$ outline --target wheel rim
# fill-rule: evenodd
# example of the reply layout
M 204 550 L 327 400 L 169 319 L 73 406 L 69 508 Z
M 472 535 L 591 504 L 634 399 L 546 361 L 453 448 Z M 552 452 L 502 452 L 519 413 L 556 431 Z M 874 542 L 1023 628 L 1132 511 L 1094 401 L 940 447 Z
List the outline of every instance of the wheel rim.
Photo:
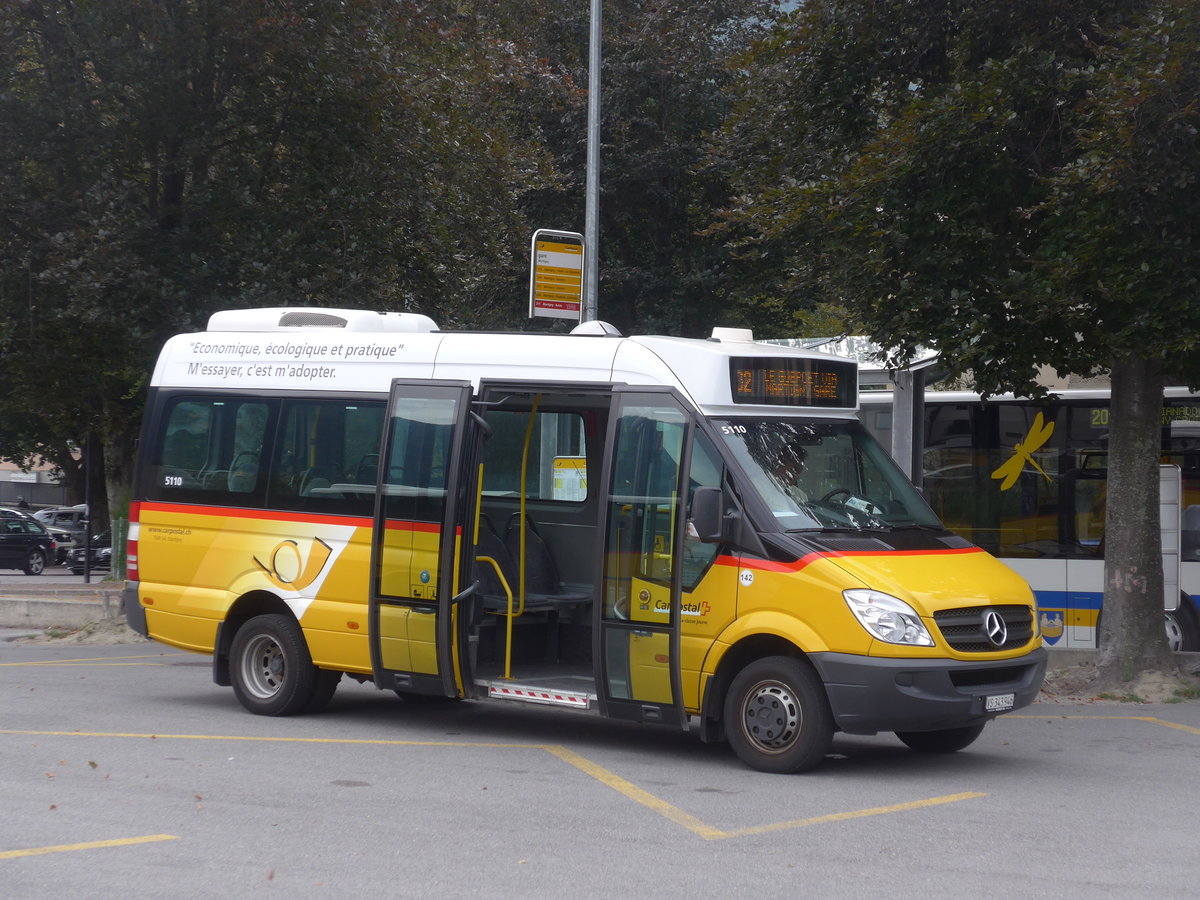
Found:
M 803 722 L 803 715 L 799 701 L 793 690 L 787 684 L 774 680 L 756 683 L 746 694 L 741 709 L 740 725 L 746 738 L 758 749 L 765 753 L 782 753 L 794 745 L 800 734 Z
M 286 662 L 283 651 L 278 642 L 266 634 L 254 636 L 248 643 L 241 660 L 242 682 L 248 692 L 258 700 L 271 700 L 283 689 L 287 674 Z
M 1164 616 L 1164 623 L 1168 641 L 1169 649 L 1173 651 L 1180 651 L 1183 647 L 1183 634 L 1182 629 L 1175 615 L 1167 612 Z
M 29 561 L 29 569 L 32 574 L 41 574 L 44 568 L 44 558 L 38 551 L 31 554 Z

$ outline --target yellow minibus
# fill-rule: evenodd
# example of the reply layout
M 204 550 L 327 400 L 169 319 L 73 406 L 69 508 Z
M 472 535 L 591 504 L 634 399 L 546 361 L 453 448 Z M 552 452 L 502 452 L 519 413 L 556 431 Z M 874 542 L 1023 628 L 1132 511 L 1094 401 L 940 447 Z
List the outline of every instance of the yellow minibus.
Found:
M 716 329 L 708 340 L 622 336 L 596 321 L 560 335 L 442 332 L 425 316 L 356 310 L 281 308 L 216 312 L 205 331 L 169 339 L 153 373 L 139 454 L 129 537 L 125 610 L 132 627 L 157 641 L 213 657 L 213 677 L 257 715 L 287 715 L 319 711 L 346 676 L 402 696 L 524 703 L 695 730 L 704 741 L 726 740 L 742 760 L 759 771 L 796 772 L 816 766 L 829 751 L 834 733 L 894 732 L 915 751 L 954 752 L 973 742 L 990 719 L 1035 700 L 1046 668 L 1031 590 L 1021 578 L 976 545 L 948 531 L 857 420 L 857 365 L 829 355 L 756 343 L 745 329 Z

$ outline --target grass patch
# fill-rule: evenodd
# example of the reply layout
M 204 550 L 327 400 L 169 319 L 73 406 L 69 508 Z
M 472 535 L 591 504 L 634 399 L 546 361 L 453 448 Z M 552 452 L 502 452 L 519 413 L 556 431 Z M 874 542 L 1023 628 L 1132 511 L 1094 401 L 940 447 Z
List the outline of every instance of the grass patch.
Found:
M 1167 699 L 1165 703 L 1182 703 L 1200 700 L 1200 686 L 1179 687 L 1173 692 L 1173 696 Z

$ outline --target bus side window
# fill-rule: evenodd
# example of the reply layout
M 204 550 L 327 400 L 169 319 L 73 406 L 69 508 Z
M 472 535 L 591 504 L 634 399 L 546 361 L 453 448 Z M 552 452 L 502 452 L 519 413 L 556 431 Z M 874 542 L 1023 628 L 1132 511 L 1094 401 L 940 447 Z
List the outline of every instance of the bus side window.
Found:
M 536 414 L 530 430 L 529 413 L 523 411 L 491 410 L 486 418 L 493 432 L 487 443 L 483 493 L 495 497 L 519 497 L 521 485 L 521 459 L 526 459 L 525 486 L 527 499 L 584 502 L 587 496 L 585 418 L 577 412 L 540 412 Z M 528 448 L 524 445 L 528 434 L 530 439 Z
M 172 487 L 194 487 L 200 484 L 199 478 L 205 462 L 207 450 L 207 437 L 211 428 L 211 404 L 185 401 L 178 403 L 172 408 L 166 424 L 165 435 L 159 462 L 162 475 L 159 486 Z
M 384 408 L 382 403 L 373 401 L 296 400 L 284 402 L 270 471 L 267 504 L 273 508 L 306 511 L 321 511 L 337 514 L 363 514 L 372 511 L 377 477 L 378 453 L 383 424 Z
M 204 398 L 177 401 L 170 408 L 163 431 L 156 464 L 152 469 L 154 481 L 152 489 L 155 496 L 185 502 L 221 502 L 219 495 L 232 495 L 229 501 L 245 506 L 260 485 L 259 462 L 266 434 L 269 409 L 267 402 L 230 398 L 214 399 Z

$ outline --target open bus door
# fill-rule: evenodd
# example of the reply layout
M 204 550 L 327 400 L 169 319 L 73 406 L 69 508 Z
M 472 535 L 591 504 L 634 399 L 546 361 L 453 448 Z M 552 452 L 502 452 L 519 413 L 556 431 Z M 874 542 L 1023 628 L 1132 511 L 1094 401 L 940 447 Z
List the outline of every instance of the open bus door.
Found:
M 682 555 L 687 523 L 687 475 L 694 423 L 692 414 L 672 390 L 615 386 L 607 444 L 607 506 L 604 539 L 602 602 L 596 610 L 597 688 L 601 707 L 607 715 L 618 718 L 688 726 L 682 702 L 679 665 L 680 644 Z
M 462 523 L 468 520 L 468 497 L 473 496 L 473 449 L 477 441 L 469 441 L 471 386 L 469 382 L 395 379 L 392 384 L 380 462 L 373 545 L 369 613 L 370 645 L 376 686 L 403 692 L 457 696 L 463 683 L 455 623 L 459 605 L 474 587 L 463 575 Z

